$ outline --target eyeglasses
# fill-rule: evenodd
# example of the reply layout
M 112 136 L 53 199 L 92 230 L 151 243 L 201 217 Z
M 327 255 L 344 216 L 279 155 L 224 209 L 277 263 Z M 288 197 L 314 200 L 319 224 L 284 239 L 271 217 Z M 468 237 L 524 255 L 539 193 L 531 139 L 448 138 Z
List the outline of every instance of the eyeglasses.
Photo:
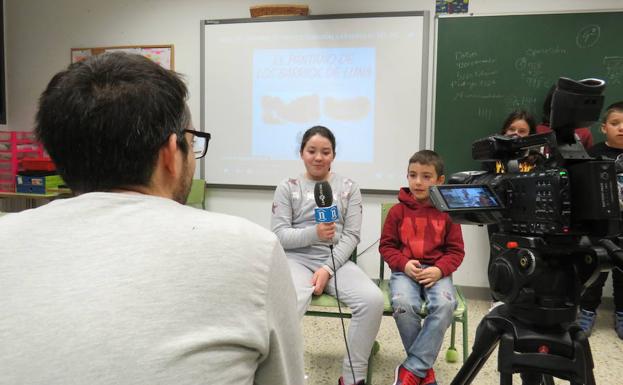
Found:
M 189 133 L 193 135 L 192 145 L 194 154 L 196 159 L 201 159 L 206 155 L 208 147 L 209 142 L 211 138 L 211 134 L 210 133 L 193 130 L 185 129 L 184 132 Z

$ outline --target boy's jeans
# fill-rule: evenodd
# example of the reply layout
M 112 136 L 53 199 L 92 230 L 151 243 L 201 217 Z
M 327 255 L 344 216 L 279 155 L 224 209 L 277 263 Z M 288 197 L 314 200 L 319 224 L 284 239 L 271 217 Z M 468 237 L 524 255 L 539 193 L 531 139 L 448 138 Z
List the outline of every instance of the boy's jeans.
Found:
M 403 362 L 404 367 L 419 377 L 424 377 L 428 369 L 432 367 L 441 347 L 445 332 L 452 322 L 453 318 L 453 313 L 457 305 L 451 276 L 443 277 L 430 288 L 425 288 L 402 272 L 392 272 L 390 282 L 392 297 L 393 314 L 404 346 L 407 353 L 407 359 Z M 422 326 L 422 320 L 418 312 L 424 302 L 427 302 L 428 315 L 426 316 Z

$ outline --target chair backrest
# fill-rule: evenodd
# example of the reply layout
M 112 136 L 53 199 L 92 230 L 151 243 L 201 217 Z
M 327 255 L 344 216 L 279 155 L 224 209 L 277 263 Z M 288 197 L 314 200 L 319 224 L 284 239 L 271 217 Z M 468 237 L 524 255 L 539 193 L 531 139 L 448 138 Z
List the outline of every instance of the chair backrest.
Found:
M 381 204 L 381 235 L 383 229 L 386 218 L 390 209 L 397 203 L 393 202 L 387 202 Z M 384 280 L 385 263 L 382 255 L 380 255 L 379 278 L 380 280 Z
M 187 199 L 187 205 L 199 208 L 199 206 L 205 210 L 205 193 L 206 195 L 205 181 L 202 179 L 193 179 L 191 186 L 191 190 Z

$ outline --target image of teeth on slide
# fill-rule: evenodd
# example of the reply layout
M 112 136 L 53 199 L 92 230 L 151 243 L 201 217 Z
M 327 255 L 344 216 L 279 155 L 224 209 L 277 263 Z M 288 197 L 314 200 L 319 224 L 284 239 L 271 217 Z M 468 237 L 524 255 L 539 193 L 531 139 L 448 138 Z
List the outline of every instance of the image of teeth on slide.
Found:
M 320 110 L 319 95 L 307 95 L 299 97 L 290 102 L 284 102 L 281 98 L 272 96 L 262 96 L 262 121 L 267 124 L 282 124 L 286 122 L 295 123 L 312 123 L 320 119 Z
M 366 96 L 361 96 L 348 99 L 340 99 L 332 97 L 328 97 L 324 99 L 324 114 L 336 120 L 351 121 L 357 121 L 366 118 L 371 111 L 371 102 Z

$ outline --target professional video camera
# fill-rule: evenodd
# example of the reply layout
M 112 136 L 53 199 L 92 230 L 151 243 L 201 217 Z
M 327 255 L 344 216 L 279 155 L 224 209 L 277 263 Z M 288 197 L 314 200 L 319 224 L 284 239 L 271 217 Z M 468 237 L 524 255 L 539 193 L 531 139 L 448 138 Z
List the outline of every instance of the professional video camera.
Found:
M 443 186 L 435 190 L 432 197 L 441 210 L 448 211 L 455 222 L 467 224 L 483 224 L 498 223 L 502 232 L 531 235 L 584 235 L 611 236 L 619 233 L 620 214 L 614 161 L 591 158 L 574 136 L 574 128 L 588 126 L 598 118 L 603 102 L 602 91 L 605 85 L 601 80 L 589 79 L 578 82 L 561 77 L 552 99 L 551 133 L 531 135 L 527 137 L 509 137 L 497 135 L 478 140 L 472 144 L 473 159 L 483 161 L 502 161 L 505 165 L 506 173 L 498 174 L 481 171 L 460 172 L 451 176 L 448 182 L 454 186 Z M 527 150 L 536 148 L 545 151 L 548 157 L 544 165 L 529 172 L 520 172 L 517 168 L 518 159 L 524 157 Z
M 552 383 L 551 376 L 563 378 L 579 384 L 594 384 L 592 359 L 587 337 L 574 322 L 581 293 L 602 271 L 612 268 L 613 264 L 623 268 L 623 251 L 618 247 L 621 221 L 615 164 L 614 160 L 590 157 L 574 135 L 575 128 L 587 126 L 598 119 L 603 104 L 605 83 L 597 79 L 573 80 L 560 77 L 552 97 L 551 132 L 523 137 L 490 136 L 472 143 L 472 155 L 475 160 L 503 163 L 504 173 L 477 171 L 460 172 L 450 176 L 447 185 L 431 187 L 431 200 L 437 208 L 448 213 L 457 224 L 490 224 L 497 229 L 490 234 L 491 253 L 488 271 L 489 282 L 494 298 L 505 303 L 484 318 L 478 328 L 474 350 L 452 384 L 469 384 L 500 339 L 499 368 L 502 378 L 511 383 L 510 374 L 520 372 L 525 383 Z M 542 155 L 543 161 L 529 172 L 520 172 L 519 163 L 528 153 Z

